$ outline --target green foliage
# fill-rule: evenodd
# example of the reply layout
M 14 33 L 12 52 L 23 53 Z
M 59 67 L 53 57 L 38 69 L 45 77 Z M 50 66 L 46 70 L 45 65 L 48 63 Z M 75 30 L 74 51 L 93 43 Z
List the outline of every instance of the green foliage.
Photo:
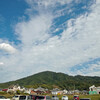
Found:
M 1 88 L 5 88 L 11 85 L 12 84 L 18 84 L 22 86 L 24 86 L 28 88 L 33 87 L 31 88 L 36 88 L 40 86 L 44 88 L 46 88 L 50 89 L 54 88 L 55 87 L 53 86 L 58 87 L 62 89 L 72 90 L 75 89 L 84 90 L 88 90 L 89 86 L 93 85 L 93 84 L 97 86 L 100 86 L 100 77 L 96 77 L 82 76 L 79 75 L 75 76 L 70 76 L 66 74 L 62 73 L 50 72 L 51 71 L 46 71 L 44 72 L 43 72 L 30 76 L 14 81 L 9 82 L 5 83 L 1 83 L 0 86 Z
M 0 90 L 0 95 L 4 95 L 8 93 L 1 91 Z
M 20 95 L 22 93 L 20 92 L 22 91 L 18 90 L 17 89 L 16 94 Z

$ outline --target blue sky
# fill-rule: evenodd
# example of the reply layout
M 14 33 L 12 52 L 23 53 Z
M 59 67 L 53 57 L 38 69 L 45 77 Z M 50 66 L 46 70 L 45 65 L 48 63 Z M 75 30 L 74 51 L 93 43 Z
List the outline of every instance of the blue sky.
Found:
M 63 0 L 0 0 L 0 76 L 3 75 L 3 76 L 4 77 L 0 78 L 0 82 L 5 82 L 14 80 L 28 76 L 42 71 L 47 71 L 47 70 L 51 71 L 62 72 L 71 75 L 81 75 L 96 76 L 100 76 L 100 27 L 100 12 L 99 14 L 100 8 L 100 1 L 98 0 Z
M 21 17 L 25 15 L 25 9 L 29 7 L 28 6 L 27 3 L 23 0 L 1 0 L 0 3 L 0 20 L 1 18 L 0 23 L 0 28 L 1 26 L 0 31 L 0 33 L 3 35 L 0 35 L 0 38 L 4 38 L 5 39 L 6 38 L 10 40 L 8 41 L 10 41 L 13 42 L 11 41 L 17 42 L 13 40 L 15 40 L 16 39 L 17 41 L 16 37 L 16 35 L 14 33 L 13 25 L 17 23 L 17 22 L 21 20 Z

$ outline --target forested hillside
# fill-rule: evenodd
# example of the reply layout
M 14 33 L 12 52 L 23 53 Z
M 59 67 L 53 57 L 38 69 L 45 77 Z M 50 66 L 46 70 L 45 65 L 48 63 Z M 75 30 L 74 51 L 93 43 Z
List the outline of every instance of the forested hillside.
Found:
M 58 87 L 58 88 L 70 90 L 71 89 L 87 90 L 88 90 L 89 86 L 93 85 L 100 86 L 100 77 L 96 77 L 82 76 L 79 75 L 75 76 L 70 76 L 66 74 L 62 73 L 58 73 L 49 71 L 44 71 L 46 72 L 42 72 L 29 76 L 18 80 L 5 83 L 1 83 L 0 86 L 0 88 L 6 88 L 11 85 L 14 84 L 18 84 L 22 86 L 29 87 L 37 88 L 39 86 L 44 87 L 50 89 L 55 88 L 53 87 Z

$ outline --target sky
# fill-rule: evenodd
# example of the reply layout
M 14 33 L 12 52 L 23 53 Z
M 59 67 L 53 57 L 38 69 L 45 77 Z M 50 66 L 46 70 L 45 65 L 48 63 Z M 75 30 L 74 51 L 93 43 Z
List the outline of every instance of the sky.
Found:
M 95 76 L 100 76 L 100 0 L 0 0 L 0 83 L 6 82 L 19 79 L 28 76 L 32 75 L 39 72 L 45 71 L 49 71 L 60 72 L 70 75 L 74 75 Z

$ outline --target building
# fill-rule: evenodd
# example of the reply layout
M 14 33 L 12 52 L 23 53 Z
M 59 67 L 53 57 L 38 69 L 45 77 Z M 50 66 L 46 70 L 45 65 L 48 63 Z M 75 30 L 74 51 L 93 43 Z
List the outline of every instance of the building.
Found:
M 69 92 L 67 90 L 63 90 L 63 94 L 67 94 Z
M 99 87 L 95 87 L 95 85 L 94 85 L 90 87 L 89 88 L 89 94 L 100 94 L 100 85 Z
M 25 90 L 25 88 L 18 85 L 11 85 L 10 87 L 9 85 L 7 92 L 9 92 L 16 93 L 18 89 L 20 92 L 21 90 L 21 92 Z
M 53 95 L 57 95 L 58 94 L 60 90 L 57 88 L 56 88 L 52 90 L 51 93 Z

